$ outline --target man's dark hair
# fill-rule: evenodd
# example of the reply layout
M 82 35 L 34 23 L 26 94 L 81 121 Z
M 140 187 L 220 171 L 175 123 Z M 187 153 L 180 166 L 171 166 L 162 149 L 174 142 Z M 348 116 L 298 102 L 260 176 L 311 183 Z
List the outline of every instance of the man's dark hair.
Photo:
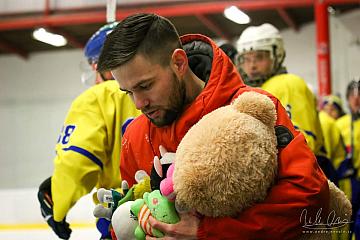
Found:
M 181 43 L 176 29 L 172 23 L 166 18 L 153 14 L 136 14 L 126 18 L 118 24 L 114 30 L 108 35 L 99 58 L 97 69 L 100 72 L 111 70 L 129 61 L 137 54 L 141 54 L 151 61 L 155 61 L 163 66 L 167 65 L 170 62 L 171 54 L 176 48 L 181 48 Z
M 346 97 L 349 98 L 350 94 L 355 90 L 359 92 L 360 92 L 360 79 L 359 81 L 355 80 L 353 80 L 348 84 L 346 92 Z

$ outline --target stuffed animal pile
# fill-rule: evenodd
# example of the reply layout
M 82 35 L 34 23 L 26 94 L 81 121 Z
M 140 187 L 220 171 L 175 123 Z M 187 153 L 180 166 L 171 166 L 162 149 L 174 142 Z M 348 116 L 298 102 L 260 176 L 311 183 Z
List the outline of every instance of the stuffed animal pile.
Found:
M 174 163 L 167 172 L 167 178 L 161 182 L 160 189 L 163 195 L 168 197 L 171 201 L 175 200 L 177 211 L 195 211 L 203 215 L 212 217 L 235 216 L 255 204 L 264 200 L 276 179 L 278 165 L 277 154 L 277 140 L 274 128 L 276 120 L 276 114 L 274 104 L 267 96 L 254 92 L 246 92 L 239 96 L 231 105 L 220 108 L 206 115 L 187 132 L 177 149 Z M 335 216 L 348 221 L 351 215 L 351 205 L 344 193 L 329 181 L 330 197 L 330 209 L 335 211 Z M 145 199 L 130 206 L 132 214 L 136 216 L 139 211 L 139 205 L 151 205 L 152 194 L 156 197 L 156 203 L 160 202 L 158 192 L 145 195 Z M 119 216 L 114 218 L 117 208 L 112 219 L 115 232 L 122 233 L 128 228 L 122 224 Z M 137 235 L 136 239 L 144 239 L 145 225 L 141 223 L 130 228 L 130 233 L 136 229 Z M 331 234 L 307 234 L 300 239 L 331 239 Z M 179 220 L 176 214 L 167 207 L 175 205 L 164 201 L 166 212 L 171 212 L 171 224 Z M 162 236 L 157 233 L 152 235 Z

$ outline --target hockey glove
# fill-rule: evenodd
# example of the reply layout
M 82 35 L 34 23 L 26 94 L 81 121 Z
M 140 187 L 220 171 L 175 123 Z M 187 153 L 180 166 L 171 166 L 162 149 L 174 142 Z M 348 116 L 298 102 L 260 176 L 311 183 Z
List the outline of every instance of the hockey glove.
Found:
M 51 177 L 49 177 L 40 185 L 38 193 L 38 198 L 40 205 L 41 213 L 43 217 L 48 224 L 53 230 L 58 237 L 62 239 L 69 239 L 72 231 L 69 226 L 69 223 L 66 222 L 66 218 L 65 218 L 60 222 L 55 221 L 53 217 L 53 204 L 51 190 Z

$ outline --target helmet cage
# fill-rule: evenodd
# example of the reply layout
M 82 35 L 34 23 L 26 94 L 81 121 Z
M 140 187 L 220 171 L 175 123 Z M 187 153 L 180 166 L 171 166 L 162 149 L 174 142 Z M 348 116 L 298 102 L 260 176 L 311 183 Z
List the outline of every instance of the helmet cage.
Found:
M 283 46 L 283 42 L 281 38 L 266 38 L 262 39 L 258 39 L 254 41 L 240 42 L 237 43 L 237 47 L 239 54 L 239 59 L 241 62 L 241 56 L 246 53 L 248 52 L 255 51 L 269 51 L 271 59 L 273 59 L 274 63 L 274 67 L 273 71 L 277 71 L 280 67 L 285 57 L 285 52 Z

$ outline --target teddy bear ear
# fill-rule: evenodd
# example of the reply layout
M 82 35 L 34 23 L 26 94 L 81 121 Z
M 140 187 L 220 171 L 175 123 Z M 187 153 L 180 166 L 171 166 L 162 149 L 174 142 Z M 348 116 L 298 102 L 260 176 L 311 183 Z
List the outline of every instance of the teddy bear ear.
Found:
M 238 96 L 232 104 L 233 107 L 238 111 L 250 115 L 264 123 L 266 125 L 271 127 L 275 126 L 276 119 L 276 115 L 275 106 L 271 99 L 268 97 L 266 95 L 251 91 L 245 92 Z

